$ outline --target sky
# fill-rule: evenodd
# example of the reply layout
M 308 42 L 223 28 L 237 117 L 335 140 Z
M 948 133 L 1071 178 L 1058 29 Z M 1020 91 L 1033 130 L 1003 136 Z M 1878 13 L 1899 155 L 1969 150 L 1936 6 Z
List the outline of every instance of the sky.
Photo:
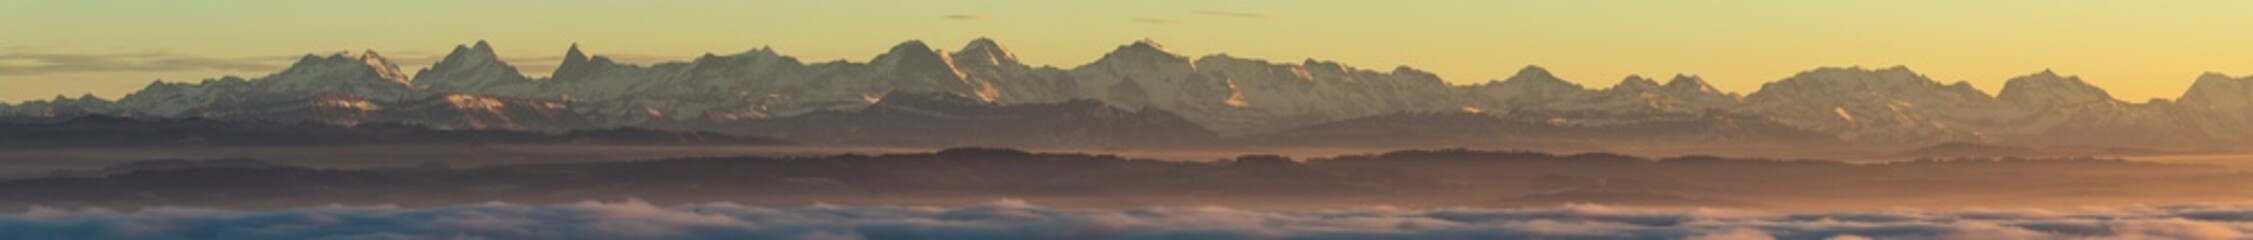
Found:
M 1711 1 L 1671 0 L 1530 1 L 1510 0 L 1350 1 L 1334 0 L 1142 0 L 1134 1 L 1020 0 L 915 1 L 895 0 L 751 1 L 737 0 L 397 0 L 375 1 L 273 0 L 0 0 L 0 100 L 15 101 L 90 93 L 113 99 L 155 81 L 192 81 L 228 75 L 257 77 L 282 69 L 297 56 L 374 49 L 411 71 L 428 66 L 453 46 L 485 40 L 529 74 L 545 75 L 573 42 L 591 52 L 639 64 L 681 60 L 706 53 L 735 53 L 764 46 L 812 62 L 834 60 L 865 61 L 905 40 L 921 40 L 951 50 L 977 37 L 995 38 L 1029 64 L 1069 67 L 1088 63 L 1120 45 L 1152 38 L 1177 54 L 1200 56 L 1219 53 L 1294 63 L 1311 57 L 1381 71 L 1404 65 L 1435 72 L 1452 83 L 1469 84 L 1505 78 L 1527 65 L 1539 65 L 1566 79 L 1593 88 L 1609 87 L 1630 74 L 1648 76 L 1699 75 L 1726 91 L 1748 92 L 1801 71 L 1827 66 L 1908 67 L 1942 82 L 1966 81 L 1993 93 L 2009 78 L 2049 69 L 2080 77 L 2128 101 L 2178 97 L 2200 73 L 2253 74 L 2253 1 L 2194 0 L 2172 1 L 2064 0 Z

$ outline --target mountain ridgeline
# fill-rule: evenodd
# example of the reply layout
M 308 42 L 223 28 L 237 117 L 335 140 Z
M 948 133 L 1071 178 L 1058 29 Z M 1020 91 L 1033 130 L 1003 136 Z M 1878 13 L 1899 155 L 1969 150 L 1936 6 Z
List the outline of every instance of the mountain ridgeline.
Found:
M 157 120 L 120 118 L 103 115 L 91 115 L 60 122 L 36 123 L 0 123 L 0 145 L 0 149 L 18 150 L 28 148 L 86 147 L 219 146 L 297 146 L 405 144 L 520 144 L 625 145 L 786 145 L 790 142 L 764 138 L 731 136 L 704 132 L 656 131 L 644 129 L 584 129 L 551 134 L 498 130 L 436 130 L 425 127 L 385 122 L 340 126 L 309 122 L 274 122 L 254 120 L 227 121 L 206 119 Z
M 28 121 L 97 114 L 139 118 L 298 121 L 334 124 L 401 123 L 444 129 L 499 129 L 555 132 L 628 127 L 772 137 L 809 142 L 1034 145 L 1144 145 L 1224 139 L 1271 144 L 1397 139 L 1441 142 L 1434 145 L 1508 142 L 1520 140 L 1632 140 L 1695 143 L 1833 143 L 1903 146 L 1951 142 L 1980 142 L 2037 145 L 2131 145 L 2227 147 L 2253 143 L 2253 77 L 2203 76 L 2180 98 L 2131 104 L 2077 78 L 2046 71 L 2013 78 L 1993 97 L 1965 83 L 1940 83 L 1904 68 L 1819 68 L 1772 82 L 1747 95 L 1720 91 L 1696 76 L 1677 75 L 1664 81 L 1631 75 L 1612 87 L 1595 89 L 1567 82 L 1538 67 L 1527 67 L 1507 79 L 1454 86 L 1432 74 L 1404 66 L 1381 72 L 1317 59 L 1286 64 L 1219 54 L 1187 58 L 1148 40 L 1126 44 L 1090 63 L 1068 68 L 1026 65 L 993 39 L 977 39 L 955 51 L 937 50 L 919 41 L 904 42 L 866 62 L 805 62 L 768 48 L 644 66 L 621 63 L 571 47 L 557 70 L 546 77 L 527 76 L 503 60 L 484 42 L 458 47 L 440 61 L 411 75 L 375 52 L 304 57 L 286 70 L 254 79 L 228 77 L 193 83 L 157 82 L 115 101 L 88 96 L 0 105 L 0 120 Z

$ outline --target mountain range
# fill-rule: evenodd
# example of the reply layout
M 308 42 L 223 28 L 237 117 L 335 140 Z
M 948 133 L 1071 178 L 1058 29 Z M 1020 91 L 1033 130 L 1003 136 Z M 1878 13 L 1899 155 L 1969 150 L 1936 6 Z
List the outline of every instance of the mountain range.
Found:
M 1088 64 L 1066 68 L 1028 65 L 992 39 L 977 39 L 955 51 L 938 50 L 919 41 L 904 42 L 868 61 L 805 62 L 768 48 L 648 65 L 624 64 L 570 47 L 558 69 L 546 77 L 530 77 L 502 60 L 487 42 L 459 46 L 432 66 L 409 73 L 376 52 L 305 56 L 285 70 L 259 78 L 226 77 L 191 83 L 157 82 L 114 101 L 90 96 L 0 104 L 0 120 L 36 121 L 98 114 L 138 118 L 297 121 L 333 124 L 398 123 L 441 129 L 496 129 L 555 132 L 628 127 L 772 137 L 811 142 L 939 141 L 943 144 L 1048 144 L 1139 145 L 1223 138 L 1262 142 L 1321 141 L 1313 138 L 1414 137 L 1416 131 L 1451 134 L 1450 139 L 1530 138 L 1667 140 L 1674 141 L 1830 142 L 1886 146 L 1979 142 L 2030 145 L 2185 146 L 2224 147 L 2253 143 L 2253 78 L 2206 73 L 2181 98 L 2137 103 L 2122 101 L 2076 77 L 2044 71 L 2010 79 L 1999 94 L 1990 95 L 1963 82 L 1942 83 L 1905 68 L 1824 67 L 1799 73 L 1744 94 L 1720 91 L 1696 76 L 1678 75 L 1665 80 L 1630 75 L 1611 87 L 1592 88 L 1565 81 L 1539 67 L 1527 66 L 1509 78 L 1473 84 L 1450 84 L 1433 74 L 1404 66 L 1388 70 L 1361 69 L 1330 61 L 1274 62 L 1219 54 L 1189 58 L 1146 40 L 1123 45 Z
M 705 132 L 654 131 L 643 129 L 585 129 L 551 134 L 498 130 L 436 130 L 419 126 L 382 122 L 340 126 L 312 122 L 239 120 L 226 121 L 206 119 L 130 119 L 99 115 L 90 115 L 60 122 L 42 123 L 0 123 L 0 149 L 28 149 L 85 147 L 239 146 L 298 146 L 408 144 L 563 144 L 598 145 L 786 145 L 790 142 L 766 138 L 730 136 Z

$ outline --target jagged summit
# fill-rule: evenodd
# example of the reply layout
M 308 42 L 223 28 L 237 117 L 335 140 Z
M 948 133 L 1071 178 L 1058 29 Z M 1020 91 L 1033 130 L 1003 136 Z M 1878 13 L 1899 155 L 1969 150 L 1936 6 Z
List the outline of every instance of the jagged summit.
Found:
M 1826 67 L 1799 73 L 1783 80 L 1767 83 L 1754 94 L 1784 91 L 1813 91 L 1831 94 L 1896 94 L 1925 91 L 1939 91 L 1951 94 L 1972 95 L 1986 98 L 1986 93 L 1975 88 L 1965 81 L 1960 81 L 1950 84 L 1944 84 L 1917 73 L 1903 66 L 1894 66 L 1881 69 L 1866 69 L 1859 67 Z
M 442 58 L 436 66 L 444 66 L 450 63 L 459 64 L 471 62 L 501 62 L 492 47 L 487 44 L 483 41 L 478 41 L 474 47 L 462 45 L 458 45 L 448 54 Z
M 1145 49 L 1159 51 L 1164 51 L 1164 46 L 1153 39 L 1146 38 L 1136 41 L 1127 46 L 1128 48 L 1141 49 Z
M 1311 71 L 1325 72 L 1339 74 L 1343 74 L 1351 72 L 1356 68 L 1336 61 L 1324 60 L 1320 60 L 1309 58 L 1302 61 L 1300 64 L 1301 68 Z
M 2049 139 L 2051 132 L 2071 133 L 2099 127 L 2119 132 L 2165 132 L 2198 141 L 2253 143 L 2253 110 L 2253 79 L 2206 73 L 2180 100 L 2138 104 L 2115 102 L 2108 93 L 2079 79 L 2047 70 L 2013 79 L 1994 97 L 1961 82 L 1943 84 L 1905 68 L 1824 67 L 1799 73 L 1743 95 L 1720 91 L 1699 77 L 1679 74 L 1666 81 L 1631 75 L 1604 89 L 1590 89 L 1537 66 L 1526 66 L 1507 78 L 1476 85 L 1451 85 L 1431 73 L 1405 66 L 1382 70 L 1357 69 L 1340 62 L 1312 59 L 1278 62 L 1216 54 L 1193 59 L 1172 53 L 1150 39 L 1123 44 L 1094 62 L 1070 68 L 1024 66 L 999 42 L 980 37 L 949 53 L 918 41 L 904 41 L 867 62 L 837 61 L 807 64 L 764 47 L 733 55 L 708 54 L 695 60 L 644 65 L 616 63 L 571 44 L 551 80 L 533 80 L 516 71 L 485 41 L 458 45 L 441 60 L 409 77 L 375 51 L 304 56 L 289 69 L 256 79 L 225 78 L 194 83 L 154 83 L 113 103 L 66 97 L 31 106 L 16 105 L 5 111 L 17 116 L 68 116 L 49 113 L 55 102 L 120 116 L 265 118 L 271 112 L 318 110 L 301 119 L 332 118 L 354 121 L 433 121 L 430 116 L 373 116 L 382 111 L 486 112 L 487 107 L 522 110 L 479 117 L 477 121 L 586 116 L 557 126 L 719 126 L 758 119 L 786 118 L 814 112 L 859 109 L 884 102 L 883 93 L 945 93 L 964 103 L 1009 106 L 1081 101 L 1138 110 L 1160 110 L 1230 135 L 1250 135 L 1355 118 L 1406 112 L 1573 113 L 1536 120 L 1551 124 L 1602 124 L 1572 117 L 1576 114 L 1619 114 L 1617 121 L 1646 121 L 1636 114 L 1735 114 L 1768 119 L 1855 142 L 1992 141 L 1996 139 Z
M 275 76 L 298 74 L 310 75 L 333 74 L 344 74 L 348 72 L 365 73 L 373 76 L 358 76 L 340 79 L 306 79 L 306 81 L 343 81 L 355 79 L 369 79 L 402 86 L 409 85 L 410 79 L 396 65 L 373 50 L 368 50 L 356 56 L 343 53 L 338 53 L 325 57 L 308 54 L 296 63 Z
M 356 55 L 341 52 L 325 56 L 309 54 L 303 56 L 283 72 L 298 71 L 311 71 L 324 68 L 359 68 L 372 71 L 382 79 L 404 84 L 408 81 L 403 73 L 398 72 L 396 64 L 384 58 L 378 53 L 372 50 L 368 50 Z
M 971 40 L 965 44 L 967 47 L 994 48 L 998 51 L 1001 46 L 998 41 L 991 38 L 985 37 L 980 37 Z
M 698 68 L 728 68 L 732 65 L 767 63 L 801 64 L 794 58 L 783 55 L 769 47 L 764 46 L 750 49 L 737 53 L 724 55 L 711 52 L 706 52 L 688 63 L 699 66 Z
M 1682 93 L 1703 93 L 1722 94 L 1723 92 L 1713 86 L 1698 76 L 1677 74 L 1662 87 L 1669 90 L 1667 91 Z
M 887 52 L 887 55 L 893 55 L 905 53 L 930 53 L 935 51 L 926 44 L 926 43 L 920 40 L 908 40 L 895 45 Z
M 1627 92 L 1642 92 L 1660 89 L 1661 85 L 1655 81 L 1638 75 L 1630 75 L 1609 89 L 1610 91 Z
M 573 43 L 566 52 L 559 66 L 551 75 L 551 79 L 579 79 L 583 78 L 592 71 L 605 66 L 616 65 L 610 59 L 600 56 L 592 56 L 582 50 L 579 44 Z
M 491 53 L 493 50 L 489 43 L 484 40 L 476 41 L 471 49 L 483 52 Z
M 583 52 L 578 43 L 572 43 L 569 47 L 563 58 L 564 64 L 570 64 L 575 61 L 580 62 L 588 61 L 588 55 Z
M 949 65 L 947 57 L 943 56 L 920 40 L 911 40 L 896 45 L 884 54 L 879 55 L 870 61 L 871 64 L 880 65 L 928 65 L 932 64 L 943 65 Z
M 873 58 L 869 63 L 880 67 L 891 66 L 900 67 L 905 66 L 928 67 L 942 67 L 951 68 L 951 58 L 930 47 L 920 40 L 910 40 L 896 45 L 888 51 Z
M 1423 86 L 1443 87 L 1449 87 L 1453 86 L 1436 74 L 1421 70 L 1405 66 L 1399 66 L 1392 71 L 1387 73 L 1397 78 L 1406 80 L 1402 82 Z
M 1000 100 L 1000 94 L 993 84 L 983 79 L 967 75 L 955 66 L 955 60 L 931 48 L 921 41 L 910 40 L 897 45 L 886 53 L 878 56 L 868 63 L 882 76 L 878 80 L 883 82 L 894 91 L 921 91 L 959 93 L 975 96 L 984 101 L 992 102 Z
M 360 61 L 375 69 L 377 74 L 383 79 L 388 80 L 403 85 L 409 84 L 410 78 L 393 62 L 383 57 L 375 51 L 371 49 L 364 51 L 359 58 Z
M 795 58 L 783 55 L 779 52 L 775 50 L 770 46 L 760 46 L 762 47 L 750 49 L 738 55 L 739 56 L 747 56 L 759 58 L 770 58 L 779 60 L 782 59 L 790 59 L 795 62 Z
M 510 84 L 521 84 L 530 81 L 513 66 L 503 61 L 489 44 L 481 40 L 471 46 L 458 45 L 448 54 L 432 66 L 416 73 L 413 82 L 416 87 L 440 91 L 459 91 L 485 89 Z
M 246 79 L 230 76 L 193 83 L 152 83 L 142 90 L 127 94 L 110 107 L 116 110 L 100 113 L 126 116 L 186 117 L 192 114 L 209 114 L 213 108 L 242 108 L 256 105 L 295 102 L 310 102 L 306 98 L 377 100 L 399 100 L 413 98 L 412 80 L 392 62 L 373 50 L 355 55 L 340 53 L 325 56 L 307 55 L 284 70 L 255 79 Z M 347 103 L 331 102 L 335 104 L 351 105 Z M 282 104 L 278 106 L 303 106 Z
M 952 56 L 956 61 L 991 66 L 1020 65 L 1015 55 L 996 41 L 989 38 L 978 38 L 971 41 Z
M 1944 84 L 1917 73 L 1903 66 L 1895 66 L 1881 69 L 1866 69 L 1859 67 L 1826 67 L 1799 73 L 1782 80 L 1763 84 L 1761 89 L 1747 97 L 1759 98 L 1766 96 L 1779 100 L 1793 98 L 1821 98 L 1825 96 L 1877 95 L 1884 96 L 1898 96 L 1917 95 L 1929 93 L 1945 95 L 1946 98 L 1968 100 L 1992 98 L 1964 81 L 1953 84 Z
M 2183 95 L 2179 98 L 2178 103 L 2218 111 L 2244 111 L 2253 106 L 2253 76 L 2239 78 L 2216 72 L 2209 72 L 2201 75 Z
M 2007 81 L 1996 99 L 2019 104 L 2040 105 L 2073 105 L 2117 101 L 2104 90 L 2089 84 L 2074 76 L 2062 76 L 2050 70 L 2044 70 L 2041 72 L 2013 78 Z
M 1169 52 L 1164 49 L 1161 44 L 1149 39 L 1143 39 L 1126 45 L 1122 45 L 1113 51 L 1106 54 L 1093 64 L 1101 64 L 1105 62 L 1119 61 L 1138 62 L 1173 61 L 1188 61 L 1187 57 Z
M 481 40 L 471 45 L 458 45 L 444 58 L 451 60 L 466 60 L 469 58 L 480 58 L 477 60 L 498 60 L 494 48 L 485 41 Z
M 185 85 L 185 84 L 167 82 L 161 79 L 151 80 L 150 83 L 144 86 L 144 89 L 176 88 Z
M 1514 75 L 1502 81 L 1498 84 L 1505 86 L 1517 86 L 1542 90 L 1554 90 L 1558 91 L 1570 89 L 1575 90 L 1585 89 L 1577 84 L 1565 81 L 1555 76 L 1545 69 L 1535 65 L 1528 65 L 1520 70 Z

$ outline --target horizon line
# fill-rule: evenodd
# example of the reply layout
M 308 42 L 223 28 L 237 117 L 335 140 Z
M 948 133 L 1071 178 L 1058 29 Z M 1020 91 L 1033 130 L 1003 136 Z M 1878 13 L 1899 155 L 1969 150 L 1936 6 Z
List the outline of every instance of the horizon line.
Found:
M 1337 64 L 1350 72 L 1361 71 L 1388 74 L 1398 73 L 1402 68 L 1430 75 L 1448 87 L 1466 87 L 1500 83 L 1523 74 L 1526 69 L 1550 69 L 1539 64 L 1528 64 L 1521 66 L 1517 72 L 1506 76 L 1459 82 L 1447 79 L 1440 74 L 1405 64 L 1396 65 L 1392 71 L 1381 71 L 1375 68 L 1364 68 L 1335 60 L 1321 59 L 1309 57 L 1297 62 L 1235 56 L 1225 52 L 1216 52 L 1199 55 L 1182 54 L 1166 49 L 1158 41 L 1144 37 L 1119 46 L 1079 65 L 1066 67 L 1053 64 L 1018 64 L 1037 69 L 1050 68 L 1067 71 L 1093 64 L 1114 53 L 1134 45 L 1149 44 L 1159 51 L 1194 63 L 1202 59 L 1214 57 L 1255 61 L 1273 65 L 1303 67 L 1309 62 Z M 1742 96 L 1763 91 L 1768 85 L 1788 80 L 1800 75 L 1824 69 L 1840 69 L 1866 72 L 1893 69 L 1903 69 L 1928 82 L 1944 85 L 1969 84 L 1970 80 L 1943 81 L 1915 71 L 1906 64 L 1876 65 L 1851 64 L 1847 65 L 1818 65 L 1781 78 L 1760 81 L 1761 87 L 1747 91 L 1730 90 L 1713 85 L 1698 74 L 1679 72 L 1670 74 L 1676 78 L 1690 77 L 1725 94 Z M 701 58 L 738 56 L 763 51 L 785 58 L 795 60 L 802 65 L 811 65 L 827 63 L 871 64 L 875 58 L 888 54 L 889 50 L 878 53 L 862 61 L 851 58 L 838 58 L 820 61 L 804 61 L 797 57 L 775 49 L 772 45 L 760 45 L 738 52 L 722 54 L 716 51 L 708 51 L 684 59 L 662 60 L 640 63 L 614 62 L 618 64 L 648 69 L 657 65 L 681 63 L 685 64 L 694 63 Z M 2253 80 L 2253 75 L 2237 76 L 2218 70 L 2203 71 L 2192 78 L 2193 85 L 2170 97 L 2154 97 L 2136 102 L 2114 96 L 2108 88 L 2080 79 L 2079 75 L 2056 73 L 2052 67 L 2045 67 L 2040 70 L 2003 79 L 2007 86 L 2007 81 L 2036 75 L 2049 74 L 2095 87 L 2116 101 L 2135 104 L 2147 104 L 2156 100 L 2179 101 L 2194 87 L 2197 80 L 2210 76 L 2218 76 L 2233 80 Z M 891 45 L 895 48 L 909 44 L 919 44 L 936 53 L 947 54 L 960 53 L 981 41 L 987 41 L 1002 47 L 997 50 L 1012 56 L 1016 55 L 998 41 L 990 37 L 977 37 L 967 41 L 964 47 L 949 52 L 948 49 L 931 47 L 922 38 L 913 38 Z M 281 69 L 272 71 L 253 77 L 229 74 L 195 80 L 169 81 L 163 78 L 152 79 L 152 83 L 189 84 L 199 84 L 225 78 L 240 78 L 251 81 L 263 80 L 268 75 L 295 68 L 301 61 L 292 61 Z M 1585 90 L 1600 91 L 1618 87 L 1630 78 L 1657 79 L 1645 76 L 1666 76 L 1632 73 L 1621 76 L 1622 81 L 1599 87 L 1592 84 L 1583 84 L 1561 77 L 1552 77 Z M 494 52 L 495 59 L 523 76 L 535 81 L 543 81 L 552 78 L 553 71 L 542 74 L 534 74 L 500 56 L 499 52 Z M 432 68 L 454 53 L 449 52 L 428 57 L 436 60 L 417 68 L 401 68 L 401 72 L 408 77 L 410 83 L 419 76 L 420 71 Z M 309 57 L 332 57 L 336 56 L 357 57 L 351 49 L 332 52 L 307 52 L 294 59 Z M 48 98 L 35 98 L 18 101 L 0 100 L 0 104 L 36 102 L 69 97 L 69 93 L 60 93 Z M 80 96 L 94 96 L 100 99 L 117 100 L 137 93 L 145 88 L 131 90 L 117 97 L 103 97 L 92 92 L 81 92 Z M 456 44 L 452 50 L 472 49 L 479 45 L 491 46 L 488 40 L 480 39 L 470 43 Z M 1992 90 L 1971 86 L 1989 98 L 1998 97 L 2003 88 L 1999 87 Z M 363 48 L 361 54 L 374 53 L 387 62 L 393 62 L 374 48 Z M 579 50 L 589 57 L 618 56 Z M 572 42 L 567 49 L 578 50 L 580 43 Z M 675 57 L 651 55 L 643 57 Z M 537 56 L 543 59 L 549 56 Z

